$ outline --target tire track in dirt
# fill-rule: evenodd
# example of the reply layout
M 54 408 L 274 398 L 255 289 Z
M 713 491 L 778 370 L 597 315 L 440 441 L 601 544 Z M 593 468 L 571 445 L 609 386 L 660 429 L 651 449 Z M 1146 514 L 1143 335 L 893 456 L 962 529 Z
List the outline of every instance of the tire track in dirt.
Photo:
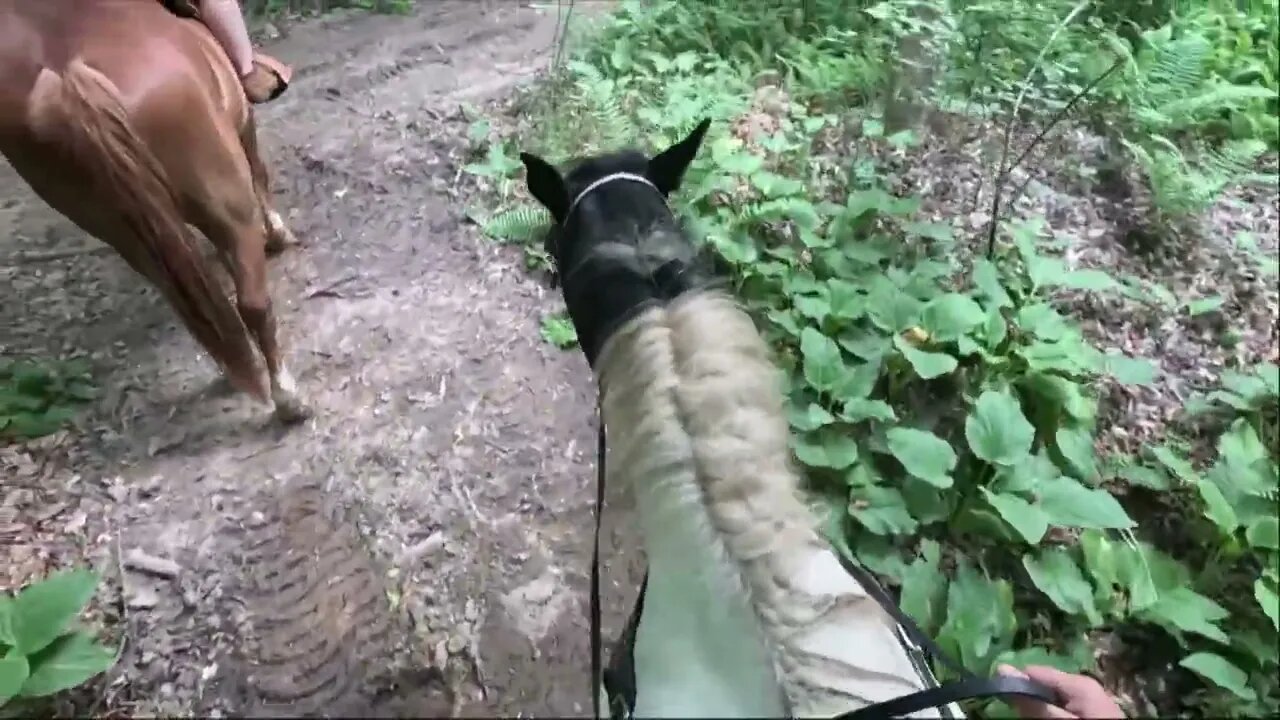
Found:
M 241 559 L 252 637 L 246 639 L 247 660 L 252 666 L 250 716 L 350 716 L 369 717 L 438 716 L 450 710 L 442 682 L 430 682 L 426 687 L 396 688 L 394 667 L 425 667 L 425 660 L 404 649 L 401 639 L 412 634 L 407 618 L 390 605 L 383 573 L 351 521 L 334 504 L 319 481 L 307 480 L 291 482 L 265 501 L 269 511 L 252 513 Z M 439 675 L 428 680 L 443 681 Z

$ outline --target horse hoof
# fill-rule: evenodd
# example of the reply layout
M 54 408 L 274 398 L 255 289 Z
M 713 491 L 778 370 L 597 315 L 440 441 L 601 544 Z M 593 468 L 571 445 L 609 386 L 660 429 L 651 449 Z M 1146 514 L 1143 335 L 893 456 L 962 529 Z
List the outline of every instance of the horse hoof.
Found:
M 296 397 L 276 399 L 275 406 L 275 416 L 278 420 L 287 425 L 297 424 L 310 418 L 314 413 Z

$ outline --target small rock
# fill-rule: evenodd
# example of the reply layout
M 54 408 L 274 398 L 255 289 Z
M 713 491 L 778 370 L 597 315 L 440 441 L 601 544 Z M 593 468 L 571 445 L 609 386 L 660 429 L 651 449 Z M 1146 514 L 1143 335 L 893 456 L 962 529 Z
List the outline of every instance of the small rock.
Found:
M 64 526 L 63 531 L 67 534 L 74 534 L 83 529 L 87 521 L 87 514 L 82 510 L 75 512 Z
M 159 597 L 155 590 L 147 586 L 140 586 L 132 589 L 126 601 L 126 606 L 132 610 L 151 610 L 159 604 Z
M 141 549 L 135 547 L 125 554 L 123 561 L 124 567 L 143 573 L 168 579 L 176 577 L 181 571 L 181 566 L 171 560 L 150 555 Z
M 448 640 L 446 646 L 448 653 L 452 655 L 457 655 L 464 649 L 467 647 L 467 641 L 462 635 L 453 635 Z
M 439 531 L 435 531 L 424 540 L 405 549 L 402 556 L 402 564 L 407 565 L 411 565 L 423 557 L 436 551 L 445 545 L 445 536 Z
M 433 656 L 433 663 L 436 668 L 446 668 L 448 659 L 447 641 L 442 641 L 434 647 Z

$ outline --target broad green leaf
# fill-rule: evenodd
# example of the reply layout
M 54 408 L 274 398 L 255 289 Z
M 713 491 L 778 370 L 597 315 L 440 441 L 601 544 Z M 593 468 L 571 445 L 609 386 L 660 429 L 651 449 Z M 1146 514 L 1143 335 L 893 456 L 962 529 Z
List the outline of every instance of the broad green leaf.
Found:
M 831 413 L 816 403 L 810 402 L 802 411 L 794 406 L 789 408 L 789 424 L 794 428 L 801 431 L 811 431 L 834 422 L 835 418 Z
M 0 594 L 0 645 L 14 646 L 17 642 L 12 627 L 13 600 L 4 594 Z
M 909 512 L 921 526 L 946 520 L 953 510 L 955 493 L 951 488 L 941 489 L 923 480 L 908 475 L 901 478 L 897 486 L 905 501 Z
M 1202 480 L 1196 484 L 1201 498 L 1205 502 L 1204 515 L 1214 523 L 1224 535 L 1228 536 L 1234 533 L 1239 524 L 1236 514 L 1230 504 L 1223 495 L 1221 490 L 1212 481 Z
M 1251 494 L 1262 495 L 1273 491 L 1278 487 L 1274 470 L 1262 470 L 1269 464 L 1268 451 L 1253 428 L 1243 417 L 1235 421 L 1227 431 L 1220 436 L 1218 444 L 1219 458 L 1228 465 L 1231 482 L 1230 487 Z
M 999 664 L 1009 664 L 1016 668 L 1022 668 L 1031 665 L 1035 665 L 1052 667 L 1067 673 L 1077 673 L 1088 668 L 1079 659 L 1064 655 L 1053 653 L 1040 647 L 1030 647 L 1003 653 L 995 660 Z M 1019 718 L 1022 716 L 1014 714 L 1008 717 Z
M 1160 624 L 1186 632 L 1198 634 L 1224 644 L 1229 643 L 1229 637 L 1215 624 L 1228 617 L 1229 613 L 1216 602 L 1184 586 L 1167 589 L 1161 589 L 1157 600 L 1143 610 L 1143 615 Z
M 26 657 L 22 655 L 15 655 L 7 657 L 0 657 L 0 708 L 4 705 L 7 700 L 18 695 L 29 674 L 29 666 Z
M 1030 451 L 1034 437 L 1034 429 L 1024 416 L 1017 400 L 1006 390 L 999 391 L 987 390 L 977 400 L 965 423 L 965 435 L 970 447 L 979 458 L 996 465 L 1011 466 L 1023 460 Z
M 11 608 L 11 623 L 16 647 L 20 653 L 30 657 L 44 648 L 65 631 L 68 624 L 75 619 L 93 596 L 99 579 L 95 573 L 80 568 L 56 573 L 23 589 L 16 597 Z
M 1247 674 L 1219 655 L 1211 653 L 1199 652 L 1182 659 L 1178 665 L 1191 670 L 1216 685 L 1233 693 L 1245 701 L 1254 702 L 1257 698 L 1256 693 L 1248 684 L 1249 679 Z
M 78 685 L 111 667 L 115 660 L 114 653 L 99 644 L 87 633 L 75 632 L 59 638 L 39 653 L 28 658 L 31 665 L 30 675 L 20 694 L 25 697 L 36 697 L 49 695 Z
M 897 418 L 893 408 L 883 401 L 863 398 L 857 398 L 847 401 L 841 414 L 841 418 L 851 423 L 855 423 L 868 420 L 895 421 Z
M 1179 455 L 1169 445 L 1159 445 L 1151 449 L 1153 457 L 1171 472 L 1175 476 L 1185 484 L 1194 485 L 1199 483 L 1200 477 L 1191 464 Z
M 963 666 L 980 675 L 989 672 L 993 657 L 1006 650 L 1016 628 L 1016 620 L 1012 607 L 1012 587 L 1005 581 L 992 581 L 975 570 L 969 561 L 962 559 L 958 563 L 954 578 L 948 587 L 946 619 L 938 633 L 938 641 L 945 648 L 950 648 Z
M 1097 476 L 1097 472 L 1092 435 L 1084 429 L 1059 428 L 1055 434 L 1055 439 L 1058 449 L 1071 467 L 1074 476 L 1082 480 L 1091 480 Z
M 801 334 L 801 353 L 803 357 L 803 370 L 805 378 L 815 389 L 826 391 L 832 389 L 844 376 L 845 368 L 839 347 L 834 341 L 812 327 L 805 327 Z
M 958 362 L 953 356 L 943 353 L 928 352 L 915 349 L 900 336 L 895 336 L 893 340 L 894 345 L 908 361 L 917 375 L 922 379 L 929 380 L 954 371 L 958 366 Z
M 903 427 L 896 427 L 887 431 L 886 438 L 890 451 L 910 474 L 939 488 L 947 488 L 954 485 L 949 473 L 956 467 L 957 458 L 953 449 L 946 441 L 927 431 Z
M 1203 396 L 1198 395 L 1189 398 L 1186 404 L 1186 411 L 1193 415 L 1202 415 L 1215 409 L 1215 403 L 1221 403 L 1241 412 L 1250 412 L 1252 408 L 1251 403 L 1245 398 L 1235 393 L 1218 390 Z
M 898 548 L 887 537 L 869 533 L 861 529 L 855 531 L 855 541 L 857 548 L 855 555 L 856 561 L 875 574 L 900 582 L 906 571 L 906 565 Z
M 1273 363 L 1260 363 L 1254 367 L 1254 375 L 1263 380 L 1266 385 L 1266 393 L 1272 396 L 1280 396 L 1280 367 Z
M 1156 371 L 1155 365 L 1150 361 L 1144 358 L 1132 358 L 1118 352 L 1108 352 L 1104 358 L 1105 371 L 1121 384 L 1130 385 L 1149 386 L 1154 382 Z
M 832 387 L 831 392 L 838 400 L 849 400 L 865 398 L 871 394 L 880 375 L 882 366 L 880 360 L 855 364 L 851 370 L 846 369 L 846 375 Z
M 1275 629 L 1280 631 L 1280 596 L 1264 579 L 1260 578 L 1254 582 L 1254 591 L 1256 600 L 1266 615 L 1271 621 Z
M 1018 326 L 1022 331 L 1031 333 L 1042 340 L 1051 342 L 1056 341 L 1065 336 L 1069 328 L 1067 321 L 1057 310 L 1047 303 L 1037 303 L 1020 308 L 1015 317 Z
M 942 622 L 945 611 L 945 595 L 947 583 L 946 577 L 939 571 L 940 553 L 939 545 L 934 540 L 924 539 L 920 546 L 920 556 L 907 567 L 903 577 L 900 598 L 900 608 L 910 617 L 915 620 L 922 630 L 931 635 L 936 632 Z
M 1008 323 L 999 310 L 994 308 L 988 313 L 982 329 L 982 335 L 987 349 L 995 352 L 1008 336 Z
M 1167 476 L 1163 471 L 1154 469 L 1143 465 L 1126 465 L 1120 469 L 1118 475 L 1129 484 L 1159 491 L 1166 491 L 1170 489 L 1170 484 Z
M 859 453 L 856 441 L 846 433 L 832 426 L 828 426 L 817 431 L 794 437 L 792 443 L 797 459 L 811 467 L 826 468 L 842 470 L 851 466 L 857 461 Z
M 1113 544 L 1118 583 L 1128 596 L 1130 609 L 1133 612 L 1141 611 L 1153 605 L 1158 600 L 1158 593 L 1144 547 L 1127 543 Z
M 875 326 L 888 333 L 899 333 L 917 324 L 921 308 L 920 301 L 904 292 L 885 277 L 881 276 L 872 281 L 867 300 L 867 315 Z
M 1046 403 L 1053 407 L 1059 407 L 1074 420 L 1088 422 L 1096 416 L 1096 402 L 1086 396 L 1078 383 L 1058 375 L 1037 372 L 1025 375 L 1019 382 L 1020 387 L 1037 396 L 1036 401 L 1040 403 Z
M 1019 349 L 1015 352 L 1024 359 L 1032 372 L 1059 372 L 1074 376 L 1093 372 L 1098 364 L 1097 353 L 1082 345 L 1078 338 L 1073 337 L 1059 342 L 1038 342 Z
M 850 515 L 869 531 L 878 535 L 910 535 L 916 532 L 917 522 L 909 513 L 901 493 L 893 489 L 873 486 L 857 490 L 857 497 L 850 502 L 849 509 Z
M 1040 508 L 1015 495 L 1010 494 L 994 493 L 984 487 L 981 490 L 986 500 L 1007 523 L 1030 545 L 1037 545 L 1047 532 L 1049 525 L 1049 519 Z
M 833 279 L 828 281 L 829 292 L 828 296 L 831 315 L 842 320 L 854 320 L 864 315 L 866 311 L 866 298 L 856 284 L 840 279 Z
M 772 310 L 767 315 L 768 319 L 792 337 L 799 337 L 801 333 L 800 327 L 797 323 L 794 314 L 788 311 Z
M 980 305 L 967 295 L 956 293 L 947 293 L 931 300 L 924 307 L 921 314 L 921 324 L 935 342 L 947 342 L 956 340 L 984 322 L 986 316 Z
M 792 303 L 797 312 L 819 324 L 831 314 L 831 306 L 828 300 L 824 297 L 802 294 L 792 295 Z
M 1103 620 L 1094 603 L 1093 588 L 1083 575 L 1076 563 L 1065 550 L 1054 549 L 1041 552 L 1038 556 L 1023 555 L 1022 562 L 1032 581 L 1058 608 L 1070 615 L 1083 615 L 1093 628 L 1099 626 Z
M 1041 481 L 1035 490 L 1040 508 L 1044 511 L 1053 526 L 1101 529 L 1127 529 L 1137 526 L 1120 504 L 1105 490 L 1087 488 L 1076 479 L 1063 476 Z
M 1186 307 L 1188 314 L 1193 317 L 1211 312 L 1220 309 L 1226 300 L 1221 296 L 1210 296 L 1210 297 L 1193 300 L 1187 303 Z
M 1060 476 L 1061 472 L 1042 449 L 1035 454 L 1026 456 L 1015 465 L 997 468 L 992 490 L 999 493 L 1025 493 L 1034 489 L 1042 479 L 1050 479 Z
M 1088 291 L 1104 291 L 1119 288 L 1119 283 L 1112 278 L 1109 274 L 1103 271 L 1094 269 L 1075 270 L 1067 273 L 1056 284 L 1062 287 Z
M 1103 612 L 1109 612 L 1113 607 L 1114 588 L 1120 582 L 1115 546 L 1100 530 L 1085 530 L 1080 534 L 1079 543 L 1082 553 L 1084 569 L 1094 583 L 1094 596 L 1100 605 Z
M 1001 282 L 999 272 L 995 265 L 984 257 L 975 261 L 973 272 L 974 283 L 983 295 L 995 308 L 1010 307 L 1014 304 Z
M 1257 518 L 1247 527 L 1245 535 L 1249 545 L 1255 548 L 1265 548 L 1275 550 L 1280 550 L 1280 520 L 1275 516 Z
M 855 356 L 869 362 L 881 360 L 889 351 L 892 345 L 891 341 L 888 337 L 873 331 L 848 331 L 841 334 L 838 339 L 839 344 Z

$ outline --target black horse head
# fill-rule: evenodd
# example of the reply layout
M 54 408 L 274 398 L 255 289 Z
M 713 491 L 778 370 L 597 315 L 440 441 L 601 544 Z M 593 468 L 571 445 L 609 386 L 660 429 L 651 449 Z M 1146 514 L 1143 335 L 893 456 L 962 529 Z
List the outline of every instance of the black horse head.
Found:
M 565 176 L 540 157 L 521 152 L 530 193 L 552 214 L 555 224 L 547 238 L 547 250 L 555 262 L 567 306 L 588 361 L 593 363 L 601 346 L 611 333 L 642 309 L 671 298 L 687 289 L 692 281 L 687 272 L 696 252 L 666 202 L 669 195 L 678 189 L 711 121 L 705 119 L 684 139 L 651 158 L 632 150 L 590 157 L 577 162 Z

